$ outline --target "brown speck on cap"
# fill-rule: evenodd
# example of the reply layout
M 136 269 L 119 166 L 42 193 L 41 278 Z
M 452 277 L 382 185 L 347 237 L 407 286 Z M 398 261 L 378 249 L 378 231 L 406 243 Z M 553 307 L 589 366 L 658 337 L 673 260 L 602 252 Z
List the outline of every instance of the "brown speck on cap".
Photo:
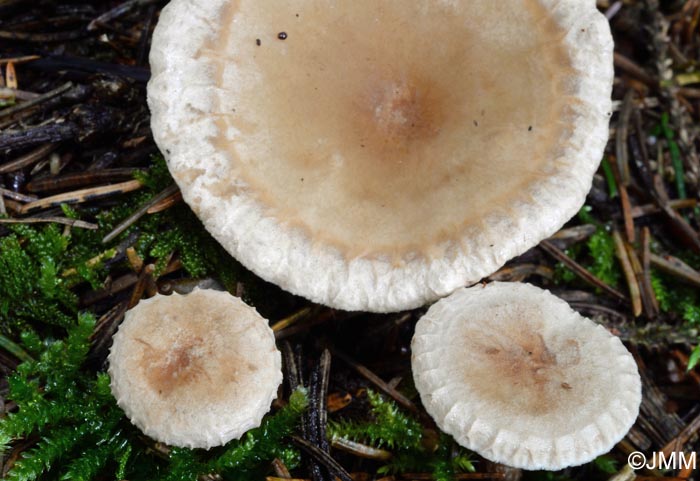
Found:
M 412 367 L 415 384 L 425 408 L 442 430 L 452 435 L 457 442 L 490 460 L 519 468 L 556 470 L 586 462 L 610 450 L 628 431 L 636 419 L 641 399 L 641 383 L 635 361 L 619 340 L 602 327 L 576 313 L 564 302 L 548 292 L 528 284 L 495 282 L 485 286 L 459 290 L 433 305 L 418 323 L 412 343 Z
M 186 295 L 157 296 L 141 302 L 128 312 L 116 335 L 109 357 L 109 371 L 112 391 L 119 405 L 134 424 L 152 438 L 170 445 L 194 448 L 209 448 L 239 437 L 250 428 L 258 425 L 275 397 L 281 380 L 281 357 L 275 346 L 274 336 L 266 321 L 256 311 L 228 293 L 212 290 L 197 289 Z
M 286 40 L 288 38 L 288 34 L 285 32 L 280 32 L 278 35 L 278 39 L 281 40 Z

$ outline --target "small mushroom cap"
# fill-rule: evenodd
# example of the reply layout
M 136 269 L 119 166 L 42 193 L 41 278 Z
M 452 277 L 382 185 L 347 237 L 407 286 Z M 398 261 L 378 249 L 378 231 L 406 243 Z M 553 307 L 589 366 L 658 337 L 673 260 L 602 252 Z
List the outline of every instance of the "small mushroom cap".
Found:
M 193 448 L 210 448 L 238 438 L 249 429 L 259 426 L 262 418 L 269 409 L 282 379 L 280 352 L 276 349 L 274 336 L 266 321 L 251 307 L 226 292 L 198 289 L 187 295 L 156 296 L 142 301 L 127 313 L 116 335 L 109 356 L 109 370 L 112 392 L 119 405 L 134 424 L 150 437 L 170 445 Z
M 265 279 L 316 302 L 347 310 L 394 311 L 421 306 L 496 271 L 503 264 L 558 230 L 582 206 L 607 141 L 613 73 L 612 40 L 606 19 L 596 9 L 595 0 L 292 0 L 288 1 L 230 0 L 173 0 L 163 11 L 153 37 L 148 95 L 153 133 L 186 200 L 216 239 L 238 260 Z
M 641 383 L 635 361 L 619 339 L 597 324 L 573 311 L 567 303 L 548 292 L 528 284 L 496 283 L 459 290 L 432 306 L 418 323 L 412 343 L 412 366 L 415 383 L 425 407 L 441 429 L 453 436 L 458 443 L 493 461 L 520 468 L 556 470 L 587 462 L 608 451 L 627 433 L 636 419 L 641 401 Z

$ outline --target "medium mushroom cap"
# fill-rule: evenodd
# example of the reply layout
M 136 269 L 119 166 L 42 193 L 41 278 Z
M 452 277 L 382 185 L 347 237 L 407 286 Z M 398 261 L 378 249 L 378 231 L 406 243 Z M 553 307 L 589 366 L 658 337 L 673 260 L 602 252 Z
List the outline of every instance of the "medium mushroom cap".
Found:
M 154 136 L 185 199 L 217 240 L 238 260 L 265 279 L 319 303 L 349 310 L 392 311 L 417 307 L 488 275 L 559 228 L 582 206 L 607 140 L 613 75 L 612 40 L 606 19 L 596 10 L 595 0 L 354 0 L 293 0 L 287 1 L 174 0 L 163 10 L 153 38 L 148 96 Z
M 457 442 L 493 461 L 520 468 L 556 470 L 587 462 L 608 451 L 626 434 L 636 420 L 641 400 L 641 383 L 635 361 L 619 340 L 599 325 L 573 311 L 566 302 L 530 284 L 492 283 L 486 286 L 459 290 L 432 306 L 418 323 L 412 343 L 412 366 L 415 383 L 425 407 L 441 429 L 453 436 Z
M 176 446 L 207 449 L 238 438 L 249 429 L 257 427 L 275 397 L 282 378 L 280 352 L 276 349 L 274 336 L 266 321 L 254 309 L 227 293 L 213 290 L 195 290 L 187 295 L 156 296 L 142 301 L 128 312 L 116 335 L 109 356 L 109 370 L 113 395 L 130 420 L 146 434 L 159 441 Z

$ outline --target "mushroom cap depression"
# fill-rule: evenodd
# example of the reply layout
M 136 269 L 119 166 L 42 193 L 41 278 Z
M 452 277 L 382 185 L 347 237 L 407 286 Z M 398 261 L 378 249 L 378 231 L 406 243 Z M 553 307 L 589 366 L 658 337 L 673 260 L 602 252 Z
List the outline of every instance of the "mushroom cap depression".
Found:
M 493 461 L 520 468 L 556 470 L 587 462 L 608 451 L 626 434 L 636 419 L 641 401 L 641 382 L 635 361 L 619 339 L 597 324 L 573 311 L 566 302 L 543 290 L 528 284 L 510 283 L 492 283 L 458 291 L 433 305 L 418 323 L 412 343 L 412 366 L 415 383 L 425 408 L 442 430 L 452 435 L 458 443 Z
M 417 307 L 490 274 L 561 227 L 582 206 L 607 140 L 613 75 L 612 40 L 606 19 L 596 9 L 595 0 L 354 0 L 292 0 L 288 1 L 226 0 L 173 0 L 163 11 L 153 38 L 148 96 L 154 136 L 185 199 L 216 239 L 235 257 L 260 276 L 296 294 L 336 308 L 385 312 Z
M 134 424 L 150 437 L 170 445 L 194 448 L 210 448 L 238 438 L 248 430 L 259 425 L 264 414 L 268 412 L 282 378 L 280 352 L 276 349 L 274 336 L 266 321 L 251 307 L 226 292 L 198 289 L 187 295 L 156 296 L 142 301 L 127 313 L 116 335 L 109 356 L 109 370 L 112 392 L 119 405 Z

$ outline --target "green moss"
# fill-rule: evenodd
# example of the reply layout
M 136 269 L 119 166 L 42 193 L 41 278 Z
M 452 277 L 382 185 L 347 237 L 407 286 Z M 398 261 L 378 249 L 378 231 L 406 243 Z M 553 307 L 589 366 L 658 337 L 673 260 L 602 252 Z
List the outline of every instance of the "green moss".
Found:
M 609 474 L 614 474 L 618 472 L 618 462 L 612 456 L 608 455 L 601 455 L 596 458 L 593 462 L 596 468 L 604 473 Z
M 608 285 L 613 287 L 618 286 L 622 278 L 622 272 L 616 257 L 614 241 L 607 227 L 596 220 L 591 214 L 589 206 L 584 206 L 579 212 L 578 217 L 582 223 L 596 225 L 596 231 L 584 244 L 578 243 L 565 250 L 566 254 Z M 558 262 L 555 266 L 554 280 L 559 284 L 569 284 L 577 282 L 577 276 L 565 265 Z
M 569 284 L 576 281 L 578 278 L 574 272 L 566 265 L 561 262 L 557 262 L 554 267 L 554 280 L 556 284 L 563 285 Z M 576 258 L 580 249 L 578 246 L 573 246 L 573 248 L 567 249 L 564 251 L 566 255 L 573 259 Z
M 651 269 L 651 283 L 661 310 L 663 312 L 671 314 L 691 324 L 695 325 L 700 324 L 700 290 L 680 283 L 666 274 L 662 273 L 655 269 Z
M 263 461 L 269 463 L 275 458 L 279 458 L 291 469 L 299 465 L 299 453 L 286 441 L 286 437 L 293 433 L 297 427 L 301 416 L 308 404 L 308 399 L 304 388 L 299 388 L 291 395 L 288 404 L 273 416 L 265 419 L 260 427 L 248 431 L 240 441 L 231 441 L 220 454 L 208 463 L 210 469 L 217 472 L 230 472 L 234 470 L 242 470 L 249 471 L 253 470 Z
M 162 155 L 154 155 L 151 160 L 151 164 L 148 170 L 144 171 L 136 171 L 134 174 L 134 178 L 138 180 L 152 192 L 160 192 L 174 182 L 168 169 L 166 161 Z
M 621 271 L 618 262 L 616 258 L 614 241 L 611 235 L 604 228 L 599 228 L 589 239 L 586 243 L 591 261 L 586 266 L 590 271 L 594 275 L 610 286 L 617 286 L 621 278 Z
M 108 375 L 85 372 L 81 369 L 89 350 L 89 338 L 95 323 L 93 316 L 81 315 L 76 323 L 68 328 L 68 335 L 64 340 L 47 341 L 37 360 L 23 362 L 9 379 L 9 398 L 18 405 L 17 411 L 9 414 L 0 421 L 0 437 L 5 451 L 12 440 L 31 436 L 41 438 L 37 444 L 23 452 L 8 473 L 8 480 L 34 480 L 48 472 L 58 471 L 67 479 L 89 479 L 76 477 L 72 474 L 78 468 L 84 475 L 92 467 L 97 474 L 99 464 L 104 465 L 112 453 L 107 440 L 117 439 L 114 430 L 124 415 L 117 407 L 110 393 Z M 37 352 L 36 339 L 32 336 L 24 336 L 31 343 L 26 346 L 29 351 Z
M 274 415 L 264 419 L 260 427 L 248 431 L 241 440 L 232 441 L 224 447 L 219 449 L 211 456 L 201 450 L 192 450 L 184 448 L 172 448 L 169 454 L 169 464 L 161 479 L 169 481 L 194 481 L 201 475 L 218 473 L 225 475 L 229 474 L 232 479 L 262 479 L 266 470 L 273 459 L 280 458 L 290 470 L 298 465 L 299 454 L 285 439 L 296 430 L 301 416 L 308 404 L 306 393 L 302 388 L 292 393 L 288 404 Z
M 455 473 L 475 471 L 469 452 L 458 446 L 449 436 L 442 434 L 437 445 L 434 449 L 426 447 L 421 423 L 406 414 L 393 402 L 368 389 L 367 393 L 370 406 L 369 419 L 363 420 L 353 420 L 347 419 L 329 423 L 328 433 L 329 437 L 340 437 L 378 448 L 390 449 L 393 455 L 389 462 L 376 471 L 381 475 L 410 472 L 432 472 L 435 480 L 442 481 L 452 480 Z
M 0 239 L 0 325 L 8 333 L 27 325 L 38 325 L 47 324 L 64 327 L 71 325 L 77 310 L 77 298 L 65 280 L 60 277 L 59 273 L 65 266 L 65 255 L 68 249 L 69 239 L 63 236 L 56 225 L 49 225 L 42 228 L 35 228 L 23 225 L 11 226 L 13 233 Z
M 342 437 L 351 440 L 364 443 L 376 447 L 383 447 L 414 450 L 420 447 L 422 429 L 420 424 L 414 419 L 403 413 L 396 404 L 385 399 L 380 395 L 368 389 L 367 397 L 371 407 L 370 412 L 371 419 L 361 422 L 346 420 L 335 422 L 330 422 L 328 431 L 330 436 Z

